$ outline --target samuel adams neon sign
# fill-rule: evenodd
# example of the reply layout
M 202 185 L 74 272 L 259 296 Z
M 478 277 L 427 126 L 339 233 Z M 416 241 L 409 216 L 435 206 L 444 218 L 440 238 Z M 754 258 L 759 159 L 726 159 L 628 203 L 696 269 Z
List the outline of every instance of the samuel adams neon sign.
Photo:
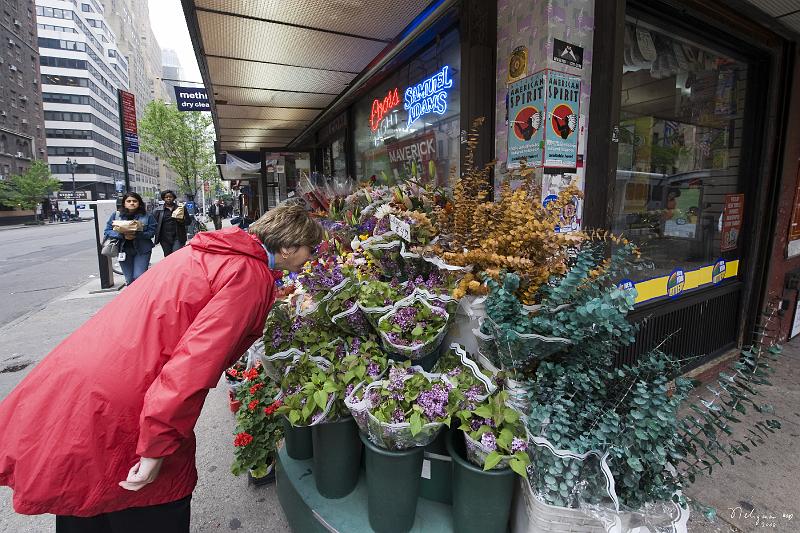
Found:
M 397 106 L 400 102 L 397 87 L 393 90 L 390 90 L 386 96 L 381 100 L 377 99 L 373 100 L 370 119 L 370 127 L 373 132 L 378 130 L 381 120 L 388 114 L 390 110 Z
M 447 90 L 453 86 L 453 82 L 450 77 L 449 66 L 444 66 L 440 71 L 426 79 L 406 89 L 404 93 L 404 109 L 408 111 L 408 126 L 426 114 L 433 113 L 443 115 L 447 110 Z

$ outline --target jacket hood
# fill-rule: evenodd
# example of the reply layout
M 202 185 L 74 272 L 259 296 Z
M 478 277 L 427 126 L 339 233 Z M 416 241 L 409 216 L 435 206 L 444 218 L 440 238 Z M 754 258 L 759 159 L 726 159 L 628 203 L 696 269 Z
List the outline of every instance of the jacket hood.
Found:
M 247 255 L 265 263 L 266 264 L 268 260 L 266 252 L 256 237 L 246 232 L 238 227 L 231 227 L 220 230 L 211 232 L 200 232 L 193 237 L 189 244 L 194 249 L 208 253 L 219 254 L 229 254 Z

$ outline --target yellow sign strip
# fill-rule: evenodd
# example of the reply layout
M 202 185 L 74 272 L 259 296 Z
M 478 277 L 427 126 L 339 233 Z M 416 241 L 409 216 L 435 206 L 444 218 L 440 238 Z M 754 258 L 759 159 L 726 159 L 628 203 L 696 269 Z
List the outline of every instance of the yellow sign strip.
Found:
M 638 294 L 634 303 L 638 304 L 657 298 L 663 297 L 667 295 L 667 285 L 670 275 L 634 283 Z M 710 265 L 691 271 L 685 271 L 685 281 L 684 292 L 704 286 L 712 283 L 712 276 L 714 265 Z M 738 275 L 739 260 L 734 260 L 726 263 L 725 279 L 734 278 Z

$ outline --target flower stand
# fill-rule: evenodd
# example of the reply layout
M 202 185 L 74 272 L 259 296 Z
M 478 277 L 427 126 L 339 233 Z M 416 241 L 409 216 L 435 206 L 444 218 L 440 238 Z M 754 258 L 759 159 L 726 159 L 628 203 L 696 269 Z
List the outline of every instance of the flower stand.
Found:
M 317 490 L 322 496 L 332 499 L 342 498 L 350 493 L 358 483 L 360 471 L 362 444 L 358 436 L 358 428 L 352 416 L 343 420 L 318 424 L 312 427 L 313 461 L 313 472 Z
M 360 469 L 358 482 L 352 492 L 340 499 L 327 499 L 318 492 L 314 478 L 309 472 L 313 472 L 313 460 L 295 460 L 289 457 L 284 446 L 279 450 L 276 468 L 276 487 L 280 503 L 292 531 L 306 533 L 329 533 L 333 531 L 352 533 L 371 533 L 375 530 L 370 526 L 368 511 L 368 494 L 365 470 Z M 451 510 L 451 506 L 419 497 L 416 506 L 416 513 L 408 530 L 412 533 L 447 533 L 454 532 Z

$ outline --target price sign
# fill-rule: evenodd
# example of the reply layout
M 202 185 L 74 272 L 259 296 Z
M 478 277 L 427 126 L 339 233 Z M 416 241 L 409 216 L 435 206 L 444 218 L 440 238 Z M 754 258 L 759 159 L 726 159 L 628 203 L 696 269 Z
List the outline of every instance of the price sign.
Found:
M 390 219 L 390 229 L 399 236 L 399 237 L 407 242 L 411 242 L 411 234 L 410 225 L 406 222 L 399 219 L 393 215 L 389 215 Z

